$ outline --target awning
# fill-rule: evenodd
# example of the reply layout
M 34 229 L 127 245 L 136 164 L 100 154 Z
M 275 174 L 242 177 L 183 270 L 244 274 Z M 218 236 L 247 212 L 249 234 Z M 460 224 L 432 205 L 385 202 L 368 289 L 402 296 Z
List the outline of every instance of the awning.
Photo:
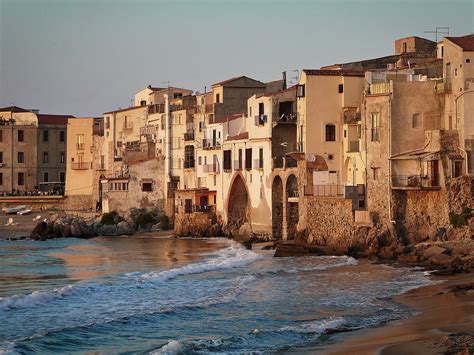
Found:
M 439 151 L 418 151 L 420 152 L 415 152 L 393 156 L 392 156 L 390 160 L 424 160 L 422 161 L 439 160 L 440 156 Z

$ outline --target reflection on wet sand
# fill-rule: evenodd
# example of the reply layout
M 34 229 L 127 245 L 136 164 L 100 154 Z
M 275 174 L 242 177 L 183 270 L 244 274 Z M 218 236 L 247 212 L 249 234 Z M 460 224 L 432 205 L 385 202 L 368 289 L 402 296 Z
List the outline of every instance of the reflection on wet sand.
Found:
M 112 238 L 103 237 L 95 238 L 93 244 L 75 245 L 70 245 L 63 250 L 50 253 L 49 256 L 60 259 L 66 269 L 65 272 L 71 280 L 81 280 L 95 278 L 107 275 L 148 270 L 152 268 L 168 269 L 186 264 L 198 258 L 201 253 L 211 252 L 221 248 L 223 244 L 212 242 L 171 238 L 167 239 L 150 238 L 118 237 Z

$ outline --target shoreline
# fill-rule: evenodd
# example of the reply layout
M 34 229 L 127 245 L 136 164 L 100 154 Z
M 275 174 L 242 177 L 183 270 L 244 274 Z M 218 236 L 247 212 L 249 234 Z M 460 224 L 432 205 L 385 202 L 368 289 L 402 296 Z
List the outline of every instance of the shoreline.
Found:
M 409 354 L 470 354 L 474 352 L 474 282 L 472 273 L 449 276 L 432 276 L 433 280 L 442 282 L 413 289 L 391 298 L 395 301 L 419 313 L 400 320 L 392 321 L 375 328 L 367 328 L 348 333 L 342 341 L 334 344 L 303 350 L 303 353 L 307 351 L 333 355 L 354 354 L 375 354 L 386 355 Z

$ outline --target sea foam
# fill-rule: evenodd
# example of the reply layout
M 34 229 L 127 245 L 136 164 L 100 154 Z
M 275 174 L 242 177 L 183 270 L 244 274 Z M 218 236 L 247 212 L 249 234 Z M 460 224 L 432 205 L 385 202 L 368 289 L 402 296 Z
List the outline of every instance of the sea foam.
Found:
M 17 295 L 12 296 L 8 297 L 0 297 L 0 310 L 4 310 L 26 308 L 49 302 L 52 300 L 58 299 L 72 292 L 73 286 L 68 284 L 67 286 L 50 290 L 39 291 L 35 291 L 29 294 Z

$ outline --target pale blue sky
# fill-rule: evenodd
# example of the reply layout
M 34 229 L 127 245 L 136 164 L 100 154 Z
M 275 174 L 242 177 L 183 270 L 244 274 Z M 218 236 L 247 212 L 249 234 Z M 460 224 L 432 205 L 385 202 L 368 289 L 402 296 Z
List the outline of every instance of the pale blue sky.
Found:
M 451 36 L 473 33 L 473 0 L 344 0 L 295 1 L 285 0 L 178 0 L 174 1 L 122 0 L 0 0 L 0 107 L 13 103 L 24 108 L 36 108 L 45 113 L 84 115 L 100 115 L 104 112 L 129 105 L 134 93 L 147 85 L 164 86 L 167 80 L 173 85 L 201 91 L 215 82 L 243 74 L 265 81 L 280 79 L 282 70 L 287 70 L 290 77 L 295 75 L 293 69 L 316 68 L 325 65 L 393 54 L 394 39 L 412 35 L 434 39 L 434 35 L 423 33 L 437 26 L 449 26 Z

